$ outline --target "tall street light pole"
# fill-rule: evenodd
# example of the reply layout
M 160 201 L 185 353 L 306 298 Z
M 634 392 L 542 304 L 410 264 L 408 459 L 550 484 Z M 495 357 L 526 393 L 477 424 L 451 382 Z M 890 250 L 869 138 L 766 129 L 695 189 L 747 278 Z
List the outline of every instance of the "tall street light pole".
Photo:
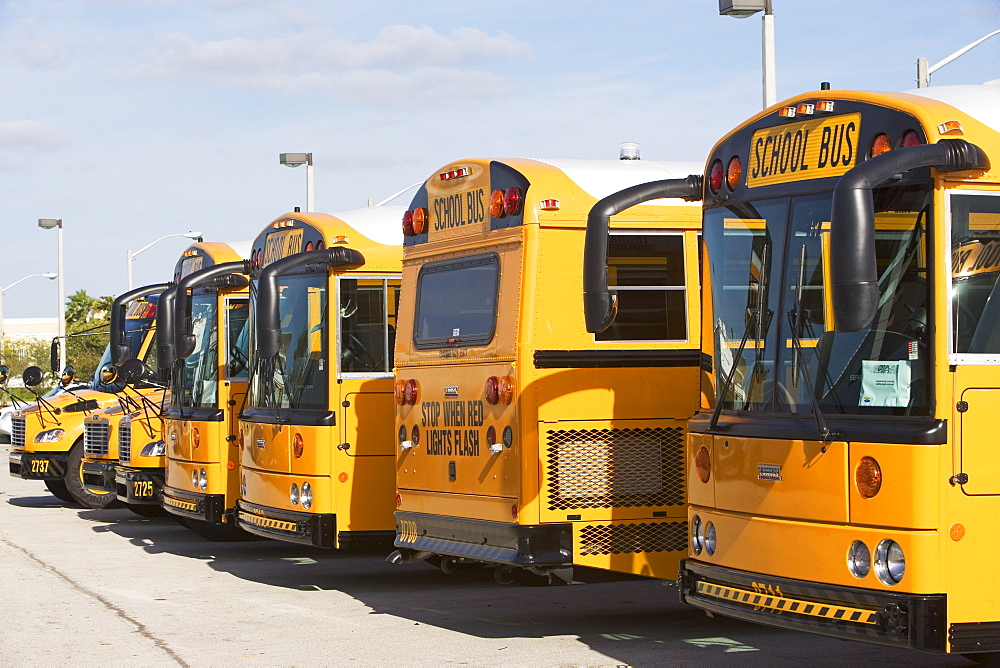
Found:
M 30 274 L 5 287 L 0 288 L 0 356 L 2 356 L 3 346 L 6 339 L 5 334 L 3 311 L 3 294 L 10 289 L 22 282 L 30 278 L 37 277 L 44 277 L 50 279 L 56 279 L 59 274 L 52 272 L 50 273 L 40 273 Z
M 179 237 L 184 237 L 195 240 L 201 241 L 203 236 L 201 232 L 190 231 L 185 233 L 175 233 L 165 235 L 159 238 L 136 251 L 127 250 L 127 287 L 130 292 L 133 288 L 133 264 L 134 258 L 157 243 L 168 238 Z
M 762 79 L 763 107 L 768 108 L 776 103 L 776 77 L 774 31 L 774 19 L 772 7 L 772 0 L 719 0 L 719 15 L 730 16 L 737 18 L 747 18 L 758 12 L 763 11 L 762 22 Z
M 59 219 L 38 219 L 38 226 L 44 229 L 57 229 L 57 259 L 58 289 L 58 335 L 60 343 L 59 350 L 59 372 L 66 367 L 66 327 L 65 314 L 66 306 L 63 232 L 63 221 Z
M 311 212 L 315 210 L 314 203 L 313 158 L 313 153 L 282 153 L 279 158 L 280 164 L 293 168 L 302 165 L 306 165 L 306 211 Z
M 922 57 L 917 59 L 917 84 L 918 88 L 928 87 L 931 74 L 963 55 L 972 49 L 993 36 L 1000 35 L 1000 30 L 996 30 L 963 47 L 932 66 L 928 66 L 928 60 Z

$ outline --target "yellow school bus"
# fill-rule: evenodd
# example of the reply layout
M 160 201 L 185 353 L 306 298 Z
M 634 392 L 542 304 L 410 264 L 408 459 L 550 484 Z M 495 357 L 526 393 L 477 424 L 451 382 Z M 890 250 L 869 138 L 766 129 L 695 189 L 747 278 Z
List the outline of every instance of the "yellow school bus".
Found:
M 400 280 L 401 240 L 398 223 L 403 207 L 375 207 L 335 214 L 289 213 L 274 220 L 254 241 L 251 253 L 251 285 L 252 353 L 248 400 L 240 415 L 241 489 L 237 515 L 239 527 L 258 535 L 327 548 L 391 544 L 393 533 L 393 351 Z
M 166 454 L 166 484 L 161 491 L 163 508 L 184 520 L 184 524 L 204 537 L 215 540 L 235 539 L 247 535 L 235 525 L 234 513 L 240 485 L 238 430 L 237 415 L 245 402 L 249 372 L 248 342 L 249 312 L 248 279 L 250 243 L 202 243 L 193 245 L 178 264 L 175 274 L 176 285 L 162 295 L 157 327 L 160 333 L 158 364 L 171 369 L 171 401 L 164 415 L 166 426 L 163 440 L 150 440 L 144 451 L 147 455 Z M 120 468 L 125 489 L 153 487 L 157 501 L 161 499 L 155 478 Z
M 965 654 L 1000 651 L 1000 573 L 992 565 L 999 545 L 994 522 L 1000 510 L 1000 460 L 995 456 L 994 419 L 1000 408 L 1000 300 L 993 299 L 1000 274 L 1000 172 L 1000 87 L 954 86 L 899 93 L 820 90 L 795 97 L 758 114 L 723 137 L 706 162 L 704 200 L 706 347 L 712 358 L 715 392 L 689 427 L 688 453 L 690 547 L 678 579 L 682 600 L 711 613 L 867 642 Z
M 151 359 L 155 351 L 154 342 L 156 297 L 168 284 L 141 287 L 120 296 L 114 302 L 111 317 L 111 329 L 120 332 L 117 346 L 108 346 L 90 382 L 84 388 L 72 388 L 72 368 L 64 370 L 61 382 L 65 390 L 47 397 L 39 397 L 33 405 L 15 412 L 12 418 L 11 451 L 9 455 L 10 475 L 25 479 L 42 480 L 48 489 L 61 500 L 91 508 L 104 508 L 116 502 L 114 493 L 87 488 L 83 478 L 84 438 L 84 419 L 93 411 L 118 404 L 117 393 L 123 389 L 118 382 L 105 380 L 101 371 L 114 360 L 120 362 L 130 359 Z M 37 385 L 41 380 L 41 370 L 35 366 L 25 372 L 25 385 Z
M 686 514 L 683 463 L 685 424 L 698 407 L 701 371 L 697 252 L 701 209 L 680 199 L 659 199 L 614 217 L 599 262 L 620 294 L 614 323 L 598 335 L 587 332 L 579 296 L 588 214 L 602 197 L 626 186 L 690 173 L 691 165 L 635 161 L 472 159 L 449 163 L 427 179 L 404 218 L 403 291 L 396 354 L 396 552 L 389 559 L 395 562 L 429 559 L 447 572 L 462 564 L 489 564 L 499 582 L 510 582 L 515 575 L 538 576 L 556 582 L 572 580 L 574 565 L 659 577 L 673 577 L 686 545 Z

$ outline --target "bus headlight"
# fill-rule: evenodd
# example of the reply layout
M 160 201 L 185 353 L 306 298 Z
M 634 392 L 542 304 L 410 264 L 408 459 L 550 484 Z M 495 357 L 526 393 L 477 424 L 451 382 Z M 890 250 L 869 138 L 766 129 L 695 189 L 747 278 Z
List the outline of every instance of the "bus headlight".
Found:
M 199 472 L 199 488 L 203 491 L 207 489 L 207 472 L 203 467 Z
M 37 443 L 51 443 L 60 441 L 64 435 L 64 430 L 59 428 L 42 431 L 34 437 L 33 441 Z
M 299 490 L 297 484 L 294 483 L 291 485 L 289 497 L 291 505 L 298 505 L 299 501 Z
M 871 554 L 866 544 L 859 540 L 855 540 L 849 548 L 848 559 L 848 566 L 850 571 L 853 576 L 860 579 L 866 577 L 870 571 L 871 567 Z
M 198 470 L 196 469 L 192 471 L 192 487 L 195 491 L 199 489 L 199 477 Z
M 708 522 L 705 531 L 705 536 L 704 541 L 705 549 L 709 555 L 715 555 L 717 544 L 716 528 L 713 522 Z
M 241 478 L 241 497 L 246 499 L 247 493 L 247 486 L 246 477 L 244 474 Z
M 165 455 L 165 442 L 161 440 L 157 440 L 146 445 L 141 449 L 140 456 L 147 457 L 157 457 Z
M 878 578 L 882 583 L 891 586 L 898 584 L 903 578 L 905 570 L 905 559 L 901 545 L 890 539 L 884 539 L 877 545 L 875 552 L 875 571 Z
M 300 498 L 302 507 L 307 510 L 311 508 L 313 499 L 311 485 L 307 482 L 302 482 Z
M 700 517 L 696 515 L 692 520 L 691 529 L 691 537 L 692 549 L 695 555 L 700 555 L 703 549 L 704 543 L 704 539 L 702 533 L 702 523 Z

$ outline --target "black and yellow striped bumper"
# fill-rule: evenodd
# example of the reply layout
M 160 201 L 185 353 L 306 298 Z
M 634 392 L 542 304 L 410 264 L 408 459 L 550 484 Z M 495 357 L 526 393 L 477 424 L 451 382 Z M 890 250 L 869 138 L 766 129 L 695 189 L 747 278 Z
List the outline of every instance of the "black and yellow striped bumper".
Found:
M 213 523 L 221 523 L 225 521 L 226 507 L 226 496 L 221 494 L 204 494 L 181 490 L 167 486 L 163 488 L 161 495 L 161 502 L 164 509 L 168 512 L 185 518 L 205 521 Z
M 713 613 L 778 627 L 801 630 L 835 637 L 931 651 L 944 651 L 946 647 L 946 595 L 915 595 L 830 585 L 778 578 L 712 566 L 688 559 L 681 563 L 678 584 L 682 602 Z

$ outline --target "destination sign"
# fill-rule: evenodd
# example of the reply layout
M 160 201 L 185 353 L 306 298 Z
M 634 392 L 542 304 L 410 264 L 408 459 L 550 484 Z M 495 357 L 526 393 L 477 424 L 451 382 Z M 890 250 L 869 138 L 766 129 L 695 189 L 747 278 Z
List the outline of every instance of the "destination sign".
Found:
M 809 179 L 824 178 L 842 175 L 857 164 L 858 142 L 862 114 L 854 113 L 765 128 L 754 132 L 750 142 L 746 187 L 750 188 Z
M 304 228 L 286 228 L 281 230 L 269 233 L 266 237 L 261 267 L 265 267 L 271 263 L 285 257 L 302 251 Z
M 202 269 L 204 262 L 204 256 L 200 255 L 193 255 L 195 256 L 184 257 L 181 262 L 181 266 L 180 275 L 182 278 Z

